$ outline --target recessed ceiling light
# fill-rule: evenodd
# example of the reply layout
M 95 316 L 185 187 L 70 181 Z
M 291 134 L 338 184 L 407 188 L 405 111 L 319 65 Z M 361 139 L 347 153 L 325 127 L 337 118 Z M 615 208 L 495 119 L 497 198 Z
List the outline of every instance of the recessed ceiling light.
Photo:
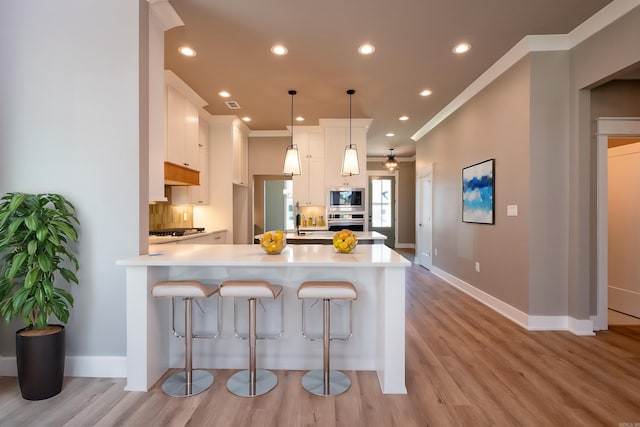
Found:
M 392 137 L 396 135 L 393 133 L 387 133 L 386 136 L 388 137 Z
M 251 118 L 247 116 L 245 117 L 244 117 L 241 119 L 245 122 L 250 122 L 251 120 Z
M 363 55 L 369 55 L 375 52 L 375 48 L 372 44 L 367 43 L 360 45 L 358 48 L 358 52 Z
M 460 43 L 453 48 L 453 52 L 456 54 L 461 54 L 466 52 L 470 50 L 471 46 L 470 44 L 466 43 Z
M 299 122 L 301 122 L 305 120 L 304 117 L 300 116 L 297 116 L 295 120 Z
M 187 46 L 183 46 L 179 48 L 178 49 L 178 50 L 181 54 L 185 56 L 192 57 L 196 56 L 196 51 L 191 48 Z
M 288 49 L 285 46 L 281 45 L 275 45 L 271 47 L 271 52 L 276 55 L 282 56 L 287 54 L 288 53 Z
M 419 95 L 424 97 L 428 96 L 432 94 L 432 91 L 428 89 L 423 89 L 419 94 Z
M 219 96 L 224 97 L 222 98 L 227 98 L 231 96 L 231 94 L 229 92 L 225 91 L 221 91 L 220 93 L 219 91 Z
M 409 120 L 409 117 L 407 116 L 403 116 L 399 117 L 400 122 L 401 121 L 405 121 Z

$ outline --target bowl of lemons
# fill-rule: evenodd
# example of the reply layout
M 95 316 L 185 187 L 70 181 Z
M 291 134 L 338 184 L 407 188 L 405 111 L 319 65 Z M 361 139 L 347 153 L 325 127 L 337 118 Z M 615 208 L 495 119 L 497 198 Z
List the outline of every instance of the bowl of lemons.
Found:
M 358 242 L 355 234 L 352 230 L 345 229 L 336 232 L 333 237 L 333 245 L 335 249 L 338 253 L 351 253 L 355 248 Z
M 272 255 L 279 254 L 283 251 L 287 244 L 286 238 L 286 234 L 281 230 L 275 230 L 273 231 L 268 231 L 264 233 L 260 240 L 260 247 L 268 254 Z

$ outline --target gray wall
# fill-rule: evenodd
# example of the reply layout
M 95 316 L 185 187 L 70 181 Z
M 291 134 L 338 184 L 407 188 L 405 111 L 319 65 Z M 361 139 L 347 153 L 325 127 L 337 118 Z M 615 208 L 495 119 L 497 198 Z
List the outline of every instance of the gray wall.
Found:
M 529 314 L 540 315 L 551 315 L 566 314 L 568 299 L 567 289 L 568 271 L 568 178 L 566 168 L 568 162 L 569 110 L 569 52 L 538 52 L 531 54 L 530 105 L 530 134 L 528 163 L 530 176 L 529 195 Z
M 117 259 L 133 256 L 148 245 L 146 236 L 148 176 L 146 102 L 145 83 L 146 64 L 139 58 L 146 58 L 146 1 L 114 0 L 107 1 L 62 0 L 53 2 L 3 2 L 0 18 L 0 38 L 3 42 L 3 65 L 0 72 L 0 192 L 60 192 L 75 204 L 80 220 L 78 252 L 80 285 L 70 288 L 75 299 L 66 334 L 67 356 L 126 356 L 125 302 L 125 270 L 115 265 Z M 22 322 L 14 322 L 8 326 L 3 321 L 0 330 L 0 352 L 3 356 L 15 354 L 14 333 Z
M 433 258 L 433 265 L 525 312 L 529 312 L 529 163 L 529 142 L 530 62 L 526 57 L 423 138 L 417 142 L 416 164 L 433 163 L 433 249 L 439 254 Z M 461 219 L 461 178 L 462 168 L 491 158 L 495 158 L 495 225 L 463 223 Z M 506 204 L 518 204 L 519 217 L 506 217 Z M 475 273 L 475 262 L 480 262 L 480 273 Z
M 593 259 L 597 242 L 594 202 L 596 195 L 594 183 L 596 172 L 594 160 L 595 150 L 591 132 L 591 89 L 613 78 L 616 73 L 640 62 L 640 50 L 637 45 L 640 38 L 640 6 L 630 12 L 571 50 L 570 77 L 570 122 L 569 163 L 568 167 L 570 191 L 569 198 L 569 314 L 576 319 L 588 319 L 590 314 L 595 314 L 594 294 L 597 287 L 597 279 L 593 269 Z
M 595 251 L 596 247 L 595 206 L 595 147 L 592 137 L 591 89 L 615 77 L 616 73 L 640 62 L 640 51 L 636 42 L 640 39 L 640 8 L 637 8 L 567 52 L 540 52 L 531 54 L 512 68 L 417 143 L 416 168 L 430 162 L 434 163 L 434 248 L 438 248 L 438 256 L 433 259 L 434 265 L 503 301 L 530 314 L 550 315 L 567 314 L 574 319 L 585 320 L 595 313 L 596 301 Z M 461 167 L 492 157 L 496 157 L 496 226 L 463 225 L 460 220 L 460 189 L 459 176 Z M 504 212 L 506 204 L 519 204 L 519 217 L 506 218 Z M 608 110 L 607 114 L 637 115 L 632 111 Z M 481 262 L 481 274 L 473 271 L 473 261 Z

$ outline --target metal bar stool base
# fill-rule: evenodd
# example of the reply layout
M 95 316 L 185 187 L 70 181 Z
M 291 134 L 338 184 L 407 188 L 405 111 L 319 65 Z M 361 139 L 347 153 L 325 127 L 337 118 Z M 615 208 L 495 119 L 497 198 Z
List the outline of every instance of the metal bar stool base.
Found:
M 186 381 L 186 373 L 183 371 L 177 373 L 166 379 L 162 385 L 162 391 L 169 396 L 178 397 L 187 397 L 195 395 L 207 390 L 214 384 L 214 378 L 209 372 L 202 370 L 192 370 L 192 380 L 190 388 Z
M 333 370 L 329 370 L 329 394 L 324 394 L 324 372 L 322 369 L 318 369 L 307 372 L 303 377 L 301 382 L 304 389 L 315 395 L 322 396 L 333 396 L 341 394 L 348 390 L 351 386 L 351 382 L 348 376 L 341 371 Z
M 250 397 L 262 395 L 272 390 L 277 385 L 278 381 L 277 376 L 272 372 L 268 370 L 258 369 L 256 372 L 255 394 L 251 394 L 250 391 L 249 370 L 239 371 L 230 377 L 227 382 L 227 389 L 235 395 L 243 397 Z

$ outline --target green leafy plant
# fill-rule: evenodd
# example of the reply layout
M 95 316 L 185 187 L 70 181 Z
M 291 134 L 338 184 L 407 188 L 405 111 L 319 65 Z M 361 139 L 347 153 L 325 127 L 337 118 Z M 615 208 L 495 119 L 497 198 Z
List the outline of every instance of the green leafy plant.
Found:
M 26 324 L 27 329 L 46 329 L 49 318 L 52 314 L 62 322 L 67 323 L 69 315 L 69 307 L 73 307 L 73 297 L 65 290 L 55 286 L 56 278 L 61 277 L 65 282 L 79 284 L 75 273 L 80 268 L 76 256 L 69 250 L 70 242 L 77 242 L 78 236 L 75 226 L 79 224 L 73 205 L 62 196 L 57 194 L 41 194 L 7 193 L 0 200 L 0 271 L 0 315 L 8 322 L 14 317 L 19 316 Z

